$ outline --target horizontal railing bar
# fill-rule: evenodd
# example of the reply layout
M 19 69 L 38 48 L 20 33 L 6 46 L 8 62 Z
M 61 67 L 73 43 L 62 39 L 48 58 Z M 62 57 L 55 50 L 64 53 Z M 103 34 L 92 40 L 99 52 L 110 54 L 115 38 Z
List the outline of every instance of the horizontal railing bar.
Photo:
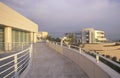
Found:
M 22 72 L 20 71 L 23 70 L 27 65 L 28 67 L 28 65 L 30 61 L 28 60 L 30 60 L 29 56 L 30 50 L 31 52 L 31 47 L 29 46 L 28 48 L 24 50 L 17 53 L 15 53 L 11 55 L 1 58 L 0 57 L 0 62 L 3 61 L 4 61 L 10 58 L 14 58 L 12 60 L 8 61 L 9 62 L 2 64 L 4 65 L 0 65 L 0 69 L 4 67 L 5 66 L 9 65 L 13 63 L 13 65 L 8 67 L 8 68 L 0 72 L 0 76 L 1 75 L 7 72 L 11 70 L 8 74 L 7 74 L 2 78 L 5 78 L 11 75 L 13 74 L 11 73 L 15 73 L 14 72 L 18 74 L 20 74 L 18 72 Z M 15 64 L 14 61 L 15 60 L 14 57 L 17 56 L 17 59 L 16 58 L 17 62 Z M 17 73 L 15 70 L 14 69 L 14 68 L 17 64 L 18 67 L 15 69 L 17 69 Z M 25 44 L 23 43 L 18 43 L 21 44 Z M 12 43 L 13 45 L 15 44 L 13 43 Z M 20 58 L 20 61 L 17 60 L 19 60 Z M 9 42 L 8 44 L 10 44 Z M 14 70 L 12 70 L 10 69 L 12 69 Z M 25 54 L 25 52 L 26 52 L 26 53 Z M 22 55 L 22 53 L 23 53 L 23 54 Z M 20 56 L 20 54 L 21 54 L 21 55 Z M 19 56 L 19 57 L 18 58 L 18 56 Z M 20 63 L 21 63 L 21 64 L 20 65 Z M 18 65 L 19 63 L 19 66 Z M 22 68 L 22 66 L 23 66 L 23 67 Z
M 9 76 L 10 75 L 16 71 L 13 71 L 11 72 L 2 78 L 5 78 Z
M 26 53 L 21 56 L 18 57 L 18 60 L 25 56 L 29 54 L 28 50 Z
M 30 49 L 28 48 L 22 51 L 9 56 L 3 57 L 5 58 L 0 58 L 0 61 L 2 61 L 9 58 L 14 57 L 14 56 L 25 52 Z
M 99 56 L 112 63 L 119 67 L 120 67 L 120 64 L 117 63 L 111 60 L 106 58 L 101 55 L 99 55 Z
M 18 56 L 18 60 L 27 55 L 29 52 L 26 52 L 25 54 L 19 57 Z
M 19 69 L 22 65 L 26 64 L 27 60 L 28 62 L 29 60 L 28 58 L 25 62 L 20 65 L 17 69 Z
M 9 70 L 14 67 L 14 65 L 16 65 L 15 63 L 13 66 L 12 66 L 0 73 L 1 74 Z M 25 62 L 20 65 L 17 69 L 18 69 L 28 61 L 30 60 L 28 58 Z M 24 60 L 29 57 L 28 55 L 25 59 L 24 57 Z M 14 72 L 16 71 L 11 71 Z M 9 74 L 8 77 L 10 74 L 9 72 Z M 6 75 L 5 78 L 7 77 Z M 23 60 L 22 59 L 22 61 L 23 61 Z
M 14 65 L 5 70 L 1 72 L 0 73 L 1 74 L 9 70 L 14 67 Z
M 9 62 L 4 64 L 1 66 L 0 67 L 1 68 L 15 61 L 13 60 Z
M 81 48 L 80 47 L 72 45 L 69 45 L 77 48 Z
M 92 52 L 93 54 L 98 55 L 108 61 L 114 64 L 119 67 L 120 67 L 120 65 L 113 61 L 104 57 L 101 55 L 94 52 Z
M 28 56 L 26 57 L 16 64 L 19 64 L 26 59 L 30 57 Z
M 17 43 L 31 43 L 29 42 L 12 42 L 8 44 Z M 7 45 L 7 42 L 0 42 L 1 43 L 6 43 Z
M 24 69 L 22 67 L 19 71 L 18 69 L 18 75 L 21 71 L 22 70 Z M 27 66 L 27 63 L 26 63 L 24 67 Z
M 104 57 L 103 56 L 92 51 L 86 50 L 89 52 L 99 56 L 108 61 L 119 67 L 120 67 L 120 65 L 117 63 L 111 60 Z M 85 50 L 84 48 L 83 50 Z

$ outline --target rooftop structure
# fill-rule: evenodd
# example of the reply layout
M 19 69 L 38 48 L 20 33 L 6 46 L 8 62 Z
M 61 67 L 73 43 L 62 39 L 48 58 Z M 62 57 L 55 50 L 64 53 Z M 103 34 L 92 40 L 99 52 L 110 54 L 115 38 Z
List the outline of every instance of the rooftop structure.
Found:
M 11 44 L 14 43 L 31 43 L 36 42 L 37 38 L 36 34 L 38 31 L 38 25 L 25 17 L 17 12 L 6 5 L 0 2 L 0 50 L 10 50 L 16 46 L 16 45 Z

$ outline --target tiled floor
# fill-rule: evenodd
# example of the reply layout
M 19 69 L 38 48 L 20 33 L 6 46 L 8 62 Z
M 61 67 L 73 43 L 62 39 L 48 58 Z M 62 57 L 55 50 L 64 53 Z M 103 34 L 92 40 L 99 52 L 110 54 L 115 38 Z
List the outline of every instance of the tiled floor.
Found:
M 38 43 L 34 46 L 34 50 L 32 63 L 31 67 L 29 71 L 26 75 L 25 78 L 88 78 L 87 76 L 79 66 L 75 64 L 75 63 L 64 56 L 56 52 L 54 52 L 56 51 L 46 46 L 45 43 Z

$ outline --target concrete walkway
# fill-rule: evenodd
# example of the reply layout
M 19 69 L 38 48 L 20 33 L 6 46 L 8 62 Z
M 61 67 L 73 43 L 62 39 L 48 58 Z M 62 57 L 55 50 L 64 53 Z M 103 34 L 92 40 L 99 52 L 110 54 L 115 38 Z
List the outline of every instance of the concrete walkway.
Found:
M 32 65 L 29 71 L 26 75 L 25 78 L 88 78 L 86 74 L 80 69 L 82 68 L 79 68 L 79 66 L 75 64 L 75 63 L 64 56 L 56 52 L 54 52 L 56 51 L 46 46 L 45 43 L 37 43 L 34 47 L 33 60 Z

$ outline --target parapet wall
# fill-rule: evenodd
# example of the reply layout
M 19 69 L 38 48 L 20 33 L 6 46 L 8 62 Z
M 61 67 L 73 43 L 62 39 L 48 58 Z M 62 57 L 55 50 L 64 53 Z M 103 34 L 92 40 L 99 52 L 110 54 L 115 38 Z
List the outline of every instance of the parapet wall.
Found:
M 70 49 L 66 47 L 62 47 L 59 45 L 54 44 L 50 44 L 48 43 L 47 45 L 52 48 L 54 49 L 61 54 L 67 57 L 73 61 L 80 66 L 89 77 L 90 78 L 120 78 L 120 74 L 119 76 L 117 72 L 117 75 L 116 72 L 111 69 L 107 66 L 102 63 L 97 63 L 95 59 L 94 59 L 90 56 L 89 56 L 84 53 L 80 53 L 79 51 L 72 49 Z

